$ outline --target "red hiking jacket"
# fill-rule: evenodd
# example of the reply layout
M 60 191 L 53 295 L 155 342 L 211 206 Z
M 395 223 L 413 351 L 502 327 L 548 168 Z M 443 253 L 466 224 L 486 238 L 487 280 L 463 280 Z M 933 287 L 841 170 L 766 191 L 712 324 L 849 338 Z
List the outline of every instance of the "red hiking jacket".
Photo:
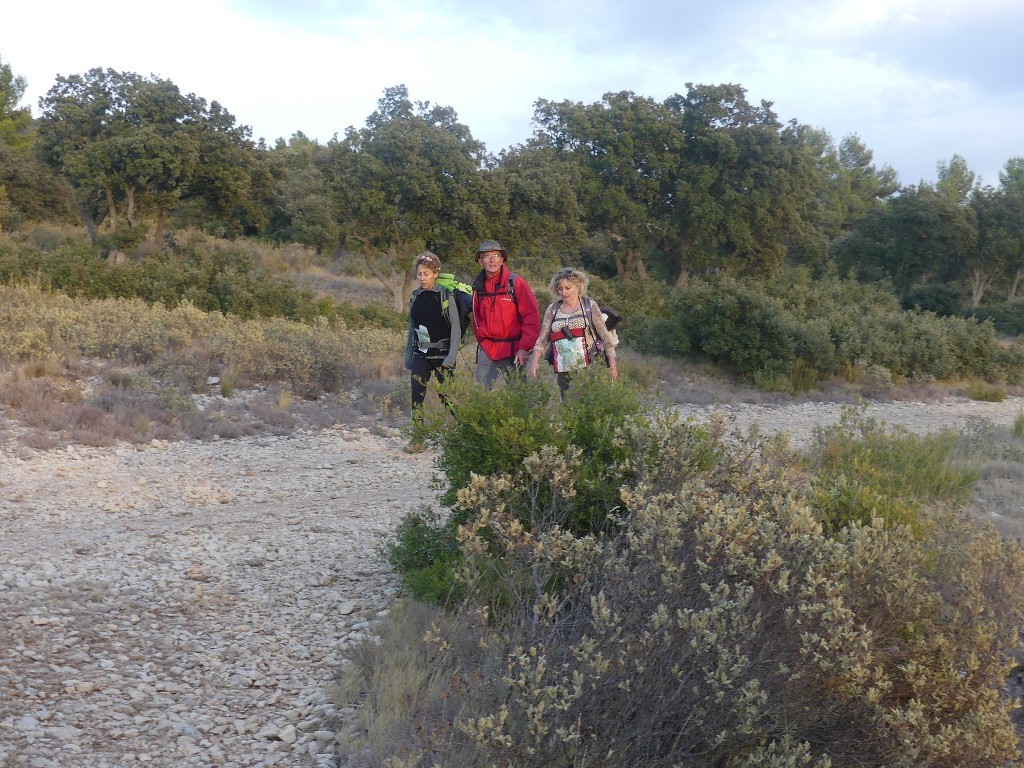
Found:
M 491 360 L 501 360 L 513 357 L 518 350 L 531 351 L 540 333 L 540 314 L 537 299 L 526 280 L 510 272 L 503 263 L 500 271 L 489 280 L 483 270 L 473 282 L 473 323 L 475 335 L 481 348 Z M 514 299 L 508 289 L 508 282 L 512 278 Z

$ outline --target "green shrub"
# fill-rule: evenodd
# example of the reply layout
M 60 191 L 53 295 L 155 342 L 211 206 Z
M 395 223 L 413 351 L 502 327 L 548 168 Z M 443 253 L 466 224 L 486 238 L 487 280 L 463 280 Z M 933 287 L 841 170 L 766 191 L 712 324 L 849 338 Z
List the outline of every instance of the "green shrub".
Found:
M 967 397 L 973 400 L 987 402 L 1002 402 L 1006 397 L 1006 391 L 1005 387 L 997 385 L 992 385 L 977 381 L 972 381 L 966 386 L 965 391 Z
M 827 530 L 835 532 L 852 524 L 870 525 L 878 517 L 887 525 L 904 525 L 914 529 L 919 529 L 921 509 L 938 505 L 951 508 L 962 506 L 969 498 L 978 476 L 977 467 L 952 461 L 958 436 L 952 429 L 926 435 L 917 435 L 863 416 L 859 410 L 847 408 L 837 425 L 816 428 L 813 465 L 814 476 L 809 497 Z
M 635 340 L 640 349 L 666 355 L 701 355 L 749 380 L 780 390 L 802 391 L 813 386 L 818 378 L 842 375 L 846 369 L 879 366 L 902 378 L 931 377 L 944 380 L 962 378 L 1019 381 L 1024 370 L 1024 353 L 1019 345 L 1000 345 L 992 325 L 972 318 L 940 317 L 930 312 L 903 311 L 893 295 L 880 288 L 828 276 L 813 281 L 802 269 L 781 270 L 771 281 L 737 280 L 725 276 L 707 281 L 693 280 L 675 295 L 664 317 L 646 322 Z
M 659 321 L 670 316 L 670 291 L 665 284 L 649 279 L 617 280 L 604 280 L 594 277 L 590 286 L 590 293 L 599 303 L 610 305 L 622 313 L 623 319 L 616 331 L 622 343 L 631 347 L 637 344 L 638 340 L 651 337 L 656 332 L 652 326 L 659 327 Z M 679 349 L 676 354 L 685 354 L 689 350 Z M 671 345 L 672 341 L 664 340 L 665 343 Z
M 996 329 L 1001 333 L 1011 336 L 1019 336 L 1024 334 L 1024 298 L 1018 297 L 1011 301 L 1004 301 L 996 303 L 982 305 L 973 311 L 972 316 L 980 321 L 991 321 Z
M 458 602 L 462 593 L 457 589 L 454 574 L 455 565 L 462 561 L 452 521 L 445 522 L 435 510 L 429 508 L 406 515 L 402 520 L 396 530 L 393 540 L 383 547 L 382 555 L 401 577 L 403 586 L 413 599 L 441 605 Z
M 560 401 L 547 381 L 512 378 L 508 385 L 489 391 L 463 379 L 456 380 L 444 391 L 450 408 L 435 413 L 427 426 L 429 437 L 441 449 L 437 464 L 447 486 L 441 501 L 447 505 L 457 504 L 459 491 L 468 486 L 472 476 L 515 471 L 526 458 L 549 446 L 564 454 L 572 445 L 580 449 L 585 457 L 570 528 L 578 533 L 601 528 L 609 511 L 619 504 L 616 480 L 608 475 L 609 469 L 626 459 L 616 433 L 624 422 L 643 411 L 644 404 L 638 388 L 624 381 L 613 381 L 603 369 L 593 368 L 574 376 L 565 402 Z
M 987 768 L 1021 763 L 1012 700 L 1000 694 L 1024 612 L 1024 551 L 977 520 L 936 513 L 912 535 L 905 526 L 848 525 L 827 535 L 792 472 L 793 457 L 756 443 L 725 441 L 719 429 L 629 421 L 633 479 L 623 487 L 620 524 L 603 535 L 574 536 L 560 527 L 528 528 L 521 521 L 547 519 L 552 499 L 567 502 L 574 496 L 580 452 L 537 454 L 511 474 L 474 478 L 459 498 L 472 509 L 461 535 L 465 599 L 459 612 L 437 618 L 412 652 L 429 675 L 415 675 L 402 696 L 378 682 L 389 668 L 407 669 L 405 661 L 363 650 L 348 687 L 359 695 L 360 727 L 349 731 L 353 755 L 361 753 L 357 733 L 375 733 L 387 721 L 395 735 L 389 750 L 379 743 L 369 766 L 490 765 L 592 767 L 777 768 L 781 766 L 942 765 Z M 921 451 L 900 441 L 885 456 L 898 467 L 918 464 Z M 879 429 L 862 423 L 859 428 L 883 454 Z
M 921 284 L 911 287 L 902 301 L 904 308 L 921 312 L 925 311 L 934 313 L 939 316 L 952 316 L 959 315 L 965 306 L 965 297 L 962 290 L 955 285 L 946 283 Z
M 514 379 L 508 386 L 487 390 L 463 378 L 455 378 L 444 390 L 451 409 L 450 413 L 440 411 L 429 415 L 425 421 L 429 439 L 440 448 L 438 467 L 444 476 L 445 490 L 441 500 L 447 507 L 456 503 L 458 491 L 468 485 L 473 474 L 495 474 L 520 465 L 523 460 L 551 440 L 563 446 L 569 441 L 564 431 L 553 429 L 551 406 L 553 393 L 547 382 Z
M 436 462 L 444 484 L 443 504 L 455 508 L 447 524 L 435 527 L 434 535 L 446 540 L 452 551 L 456 551 L 457 526 L 466 521 L 468 511 L 461 495 L 471 486 L 474 477 L 512 473 L 541 457 L 579 456 L 572 496 L 536 500 L 546 511 L 540 520 L 526 515 L 520 521 L 528 530 L 555 524 L 577 535 L 603 530 L 620 503 L 618 491 L 637 459 L 623 429 L 646 411 L 638 389 L 625 382 L 611 380 L 605 371 L 595 369 L 574 377 L 564 404 L 546 381 L 516 378 L 490 392 L 463 377 L 455 377 L 442 388 L 449 408 L 425 413 L 422 432 L 441 449 Z M 388 545 L 387 556 L 405 582 L 420 580 L 424 565 L 417 559 L 421 541 L 410 534 L 424 531 L 422 516 L 414 513 L 402 522 L 401 535 Z M 450 567 L 448 577 L 439 581 L 448 586 L 455 577 Z M 432 581 L 439 579 L 439 570 L 430 568 Z M 547 493 L 547 486 L 537 486 L 537 492 Z M 447 596 L 447 586 L 439 590 Z
M 342 302 L 337 304 L 329 305 L 320 308 L 320 314 L 341 320 L 350 328 L 376 328 L 406 331 L 408 322 L 408 313 L 397 311 L 391 308 L 374 305 L 355 305 L 349 302 Z

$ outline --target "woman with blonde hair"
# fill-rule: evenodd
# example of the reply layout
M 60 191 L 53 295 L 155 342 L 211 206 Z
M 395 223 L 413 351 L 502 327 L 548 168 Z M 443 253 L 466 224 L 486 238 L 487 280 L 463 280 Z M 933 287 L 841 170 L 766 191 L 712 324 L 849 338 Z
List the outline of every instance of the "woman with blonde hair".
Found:
M 617 336 L 607 328 L 600 307 L 586 294 L 590 279 L 582 271 L 572 268 L 564 268 L 555 273 L 548 287 L 554 300 L 547 308 L 541 322 L 541 333 L 532 353 L 529 370 L 532 377 L 537 378 L 540 359 L 545 358 L 549 345 L 554 347 L 552 361 L 561 395 L 564 399 L 568 388 L 571 372 L 589 367 L 596 361 L 606 359 L 613 379 L 618 377 L 615 350 Z
M 462 331 L 456 302 L 437 281 L 441 268 L 440 258 L 427 250 L 415 259 L 414 267 L 419 286 L 412 293 L 407 341 L 403 365 L 411 372 L 411 391 L 413 421 L 419 421 L 427 389 L 427 383 L 433 374 L 441 383 L 455 367 Z M 425 449 L 424 439 L 415 434 L 404 450 L 409 453 L 419 453 Z

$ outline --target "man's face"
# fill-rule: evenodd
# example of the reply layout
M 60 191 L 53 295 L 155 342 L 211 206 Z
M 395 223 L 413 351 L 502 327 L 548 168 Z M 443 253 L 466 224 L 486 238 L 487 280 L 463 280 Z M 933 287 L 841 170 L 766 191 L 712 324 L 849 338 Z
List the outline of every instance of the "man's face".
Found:
M 495 275 L 499 272 L 504 261 L 504 257 L 500 251 L 488 251 L 478 255 L 478 261 L 487 275 L 491 276 Z

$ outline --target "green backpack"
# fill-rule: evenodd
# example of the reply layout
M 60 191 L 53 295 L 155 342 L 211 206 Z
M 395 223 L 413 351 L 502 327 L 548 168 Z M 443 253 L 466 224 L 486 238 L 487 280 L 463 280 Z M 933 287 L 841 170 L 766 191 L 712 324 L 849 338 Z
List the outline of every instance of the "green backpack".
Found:
M 436 283 L 446 290 L 442 294 L 442 307 L 445 320 L 449 320 L 447 312 L 450 298 L 454 296 L 462 332 L 464 335 L 469 325 L 473 304 L 473 290 L 471 285 L 461 282 L 451 273 L 442 272 L 438 275 Z

